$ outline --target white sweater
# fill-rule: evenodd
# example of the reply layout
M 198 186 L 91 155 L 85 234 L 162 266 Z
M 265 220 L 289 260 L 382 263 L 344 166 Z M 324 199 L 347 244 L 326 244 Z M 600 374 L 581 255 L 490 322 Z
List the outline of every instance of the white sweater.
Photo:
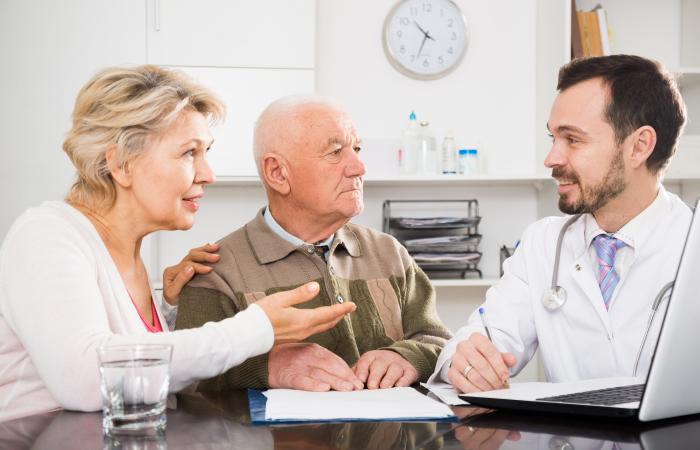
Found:
M 102 407 L 99 372 L 96 349 L 103 345 L 136 344 L 170 344 L 174 346 L 170 378 L 170 392 L 178 392 L 195 381 L 216 376 L 252 357 L 269 351 L 273 344 L 274 334 L 270 321 L 261 308 L 254 304 L 234 317 L 217 323 L 207 323 L 203 328 L 151 334 L 147 332 L 129 296 L 118 271 L 97 231 L 86 217 L 64 202 L 46 202 L 42 206 L 28 210 L 13 224 L 0 249 L 0 422 L 61 408 L 84 411 L 99 411 Z M 167 323 L 163 311 L 177 313 L 158 301 L 150 287 L 161 324 Z

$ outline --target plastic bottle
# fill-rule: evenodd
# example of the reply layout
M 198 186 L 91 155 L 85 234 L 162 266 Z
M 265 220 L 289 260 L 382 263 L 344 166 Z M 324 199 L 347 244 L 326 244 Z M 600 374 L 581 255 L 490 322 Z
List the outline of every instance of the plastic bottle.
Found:
M 442 174 L 457 174 L 457 159 L 456 146 L 451 130 L 445 137 L 442 147 Z
M 413 111 L 410 116 L 407 129 L 403 132 L 401 148 L 399 151 L 399 173 L 407 175 L 416 173 L 416 163 L 418 143 L 420 132 L 420 128 L 416 120 L 416 117 Z
M 469 149 L 467 159 L 467 168 L 466 173 L 473 175 L 478 173 L 479 171 L 478 158 L 478 154 L 476 149 Z
M 417 167 L 417 174 L 422 175 L 437 175 L 437 153 L 435 139 L 428 127 L 429 126 L 429 122 L 421 122 L 421 126 L 418 150 Z
M 468 150 L 466 149 L 460 149 L 458 155 L 458 159 L 459 173 L 462 174 L 466 174 L 467 172 L 467 168 Z

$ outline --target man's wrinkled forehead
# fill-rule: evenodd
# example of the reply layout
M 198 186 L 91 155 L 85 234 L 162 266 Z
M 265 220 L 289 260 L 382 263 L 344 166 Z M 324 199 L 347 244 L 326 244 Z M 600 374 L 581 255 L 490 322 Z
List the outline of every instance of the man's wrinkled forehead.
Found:
M 325 149 L 326 147 L 341 145 L 341 146 L 354 145 L 360 142 L 359 136 L 349 115 L 343 110 L 339 108 L 326 105 L 307 105 L 307 107 L 297 113 L 300 120 L 300 124 L 304 130 L 302 133 L 307 140 L 307 143 L 319 145 Z

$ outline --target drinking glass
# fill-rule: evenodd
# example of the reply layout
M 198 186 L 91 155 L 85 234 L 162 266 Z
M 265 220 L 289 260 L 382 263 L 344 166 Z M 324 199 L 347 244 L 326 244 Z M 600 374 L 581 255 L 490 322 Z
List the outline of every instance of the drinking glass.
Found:
M 164 431 L 166 426 L 166 416 L 165 411 L 169 385 L 169 373 L 172 350 L 172 345 L 137 345 L 104 346 L 97 349 L 101 378 L 101 386 L 103 401 L 103 426 L 105 435 L 122 431 L 126 432 L 149 429 Z

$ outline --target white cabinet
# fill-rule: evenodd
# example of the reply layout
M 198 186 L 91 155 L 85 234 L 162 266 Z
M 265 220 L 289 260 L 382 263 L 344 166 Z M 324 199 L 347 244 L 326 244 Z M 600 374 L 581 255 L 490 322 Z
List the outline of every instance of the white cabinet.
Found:
M 152 64 L 168 66 L 187 66 L 261 68 L 284 68 L 313 69 L 315 54 L 315 0 L 147 0 L 148 10 L 147 28 L 148 50 L 148 61 Z
M 254 123 L 268 104 L 277 99 L 288 94 L 314 92 L 314 70 L 280 69 L 238 69 L 195 67 L 178 67 L 183 71 L 198 78 L 200 82 L 210 87 L 223 98 L 227 107 L 227 117 L 223 126 L 211 129 L 215 142 L 207 156 L 216 176 L 257 176 L 257 171 L 254 163 L 252 149 Z

